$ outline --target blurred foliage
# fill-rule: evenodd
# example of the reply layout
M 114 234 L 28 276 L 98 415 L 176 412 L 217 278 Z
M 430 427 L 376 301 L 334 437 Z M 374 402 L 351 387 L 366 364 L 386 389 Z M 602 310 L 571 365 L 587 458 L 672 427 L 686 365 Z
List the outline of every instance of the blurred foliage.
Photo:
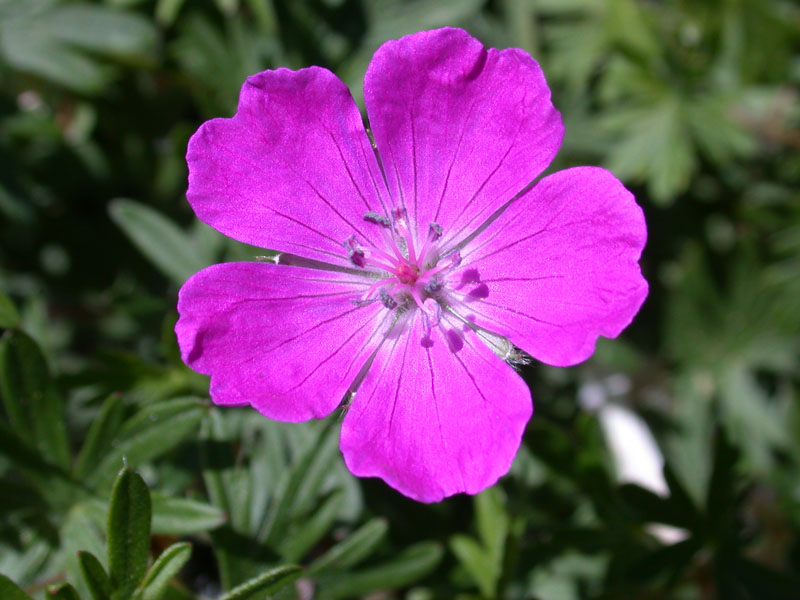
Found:
M 800 6 L 787 0 L 190 0 L 0 0 L 0 478 L 0 598 L 180 600 L 194 598 L 439 598 L 759 600 L 800 598 L 800 88 Z M 567 371 L 534 365 L 522 372 L 534 390 L 536 413 L 510 475 L 476 498 L 457 497 L 435 506 L 416 505 L 373 480 L 358 481 L 346 471 L 337 451 L 338 419 L 295 425 L 273 423 L 246 409 L 216 409 L 207 401 L 207 380 L 182 366 L 172 331 L 176 289 L 191 272 L 222 260 L 251 260 L 263 251 L 230 241 L 194 219 L 185 201 L 185 142 L 203 119 L 232 114 L 243 78 L 265 68 L 319 64 L 337 71 L 360 100 L 362 75 L 374 50 L 386 39 L 445 24 L 465 27 L 491 47 L 524 47 L 542 63 L 568 131 L 555 167 L 604 163 L 634 190 L 648 217 L 650 240 L 642 262 L 652 290 L 643 311 L 620 340 L 602 342 L 591 361 Z M 664 457 L 663 489 L 625 480 L 604 419 L 608 407 L 623 407 L 648 427 Z

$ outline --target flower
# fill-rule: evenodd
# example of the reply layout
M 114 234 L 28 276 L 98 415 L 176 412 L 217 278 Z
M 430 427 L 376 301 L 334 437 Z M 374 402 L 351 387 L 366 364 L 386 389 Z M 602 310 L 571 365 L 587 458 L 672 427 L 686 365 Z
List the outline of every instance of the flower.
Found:
M 327 416 L 344 402 L 349 405 L 342 425 L 340 445 L 348 468 L 358 476 L 376 476 L 409 497 L 429 503 L 459 492 L 478 493 L 508 471 L 532 412 L 531 391 L 507 362 L 521 358 L 520 350 L 557 367 L 575 364 L 591 356 L 598 336 L 615 337 L 630 323 L 648 292 L 637 262 L 647 237 L 643 216 L 632 196 L 609 171 L 584 166 L 558 172 L 528 186 L 550 163 L 561 143 L 563 127 L 539 65 L 522 49 L 488 50 L 463 30 L 446 28 L 387 42 L 375 54 L 365 76 L 364 93 L 371 135 L 345 85 L 325 68 L 265 71 L 246 79 L 234 118 L 207 121 L 188 142 L 189 202 L 200 219 L 236 240 L 281 252 L 275 264 L 250 262 L 214 265 L 192 276 L 180 290 L 176 331 L 185 363 L 211 377 L 210 394 L 218 405 L 251 405 L 269 418 L 294 422 Z

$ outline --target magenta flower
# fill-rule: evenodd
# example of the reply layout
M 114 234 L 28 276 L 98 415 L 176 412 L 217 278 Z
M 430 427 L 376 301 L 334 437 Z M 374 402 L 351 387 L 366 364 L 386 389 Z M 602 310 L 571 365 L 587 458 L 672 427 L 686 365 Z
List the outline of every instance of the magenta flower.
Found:
M 488 50 L 462 30 L 451 28 L 415 34 L 382 45 L 365 74 L 364 93 L 374 148 L 348 89 L 333 73 L 321 68 L 267 71 L 251 76 L 243 86 L 236 116 L 206 122 L 188 143 L 189 201 L 200 219 L 237 240 L 283 253 L 276 264 L 252 262 L 214 265 L 196 274 L 181 288 L 176 331 L 185 363 L 211 377 L 210 396 L 219 405 L 251 405 L 269 418 L 294 422 L 324 417 L 344 402 L 350 404 L 342 425 L 340 445 L 348 468 L 358 476 L 378 476 L 407 496 L 429 503 L 459 492 L 478 493 L 508 471 L 532 411 L 531 393 L 522 379 L 509 365 L 526 353 L 553 366 L 573 365 L 591 356 L 598 336 L 615 337 L 632 321 L 648 291 L 637 263 L 647 235 L 641 209 L 620 182 L 605 169 L 581 167 L 555 173 L 526 188 L 550 164 L 560 145 L 564 129 L 539 65 L 521 49 Z

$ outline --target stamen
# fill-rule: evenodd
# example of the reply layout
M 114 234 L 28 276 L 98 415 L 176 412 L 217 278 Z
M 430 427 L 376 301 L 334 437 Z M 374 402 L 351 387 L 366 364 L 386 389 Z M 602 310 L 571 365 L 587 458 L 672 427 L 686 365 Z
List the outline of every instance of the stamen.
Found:
M 421 263 L 424 264 L 427 259 L 427 253 L 435 241 L 436 242 L 442 235 L 443 231 L 441 225 L 435 222 L 431 222 L 429 225 L 429 229 L 428 234 L 419 253 Z
M 429 329 L 435 326 L 440 322 L 441 316 L 441 308 L 438 302 L 431 298 L 427 298 L 424 302 L 421 308 L 425 320 L 426 328 Z
M 384 307 L 385 307 L 391 310 L 396 308 L 398 304 L 396 300 L 388 294 L 386 290 L 382 288 L 379 293 L 380 299 Z
M 409 258 L 412 262 L 416 263 L 417 261 L 416 255 L 412 239 L 408 225 L 408 217 L 407 210 L 402 207 L 392 209 L 392 220 L 395 233 L 406 242 Z
M 375 291 L 379 288 L 386 285 L 391 284 L 396 281 L 394 277 L 390 277 L 379 280 L 372 285 L 368 289 L 363 296 L 363 298 L 370 298 Z M 390 287 L 394 287 L 393 285 Z
M 366 264 L 366 259 L 364 251 L 360 246 L 353 235 L 352 235 L 344 241 L 344 245 L 348 252 L 348 257 L 353 264 L 361 268 L 364 268 Z
M 457 268 L 461 263 L 461 255 L 459 250 L 453 250 L 441 259 L 440 264 L 436 267 L 427 271 L 426 272 L 426 280 L 443 271 L 451 271 Z
M 366 306 L 375 302 L 379 299 L 377 298 L 364 298 L 360 299 L 356 298 L 351 298 L 351 303 L 359 307 Z
M 430 294 L 435 293 L 439 291 L 443 288 L 443 282 L 439 279 L 434 279 L 427 281 L 424 285 L 424 290 Z
M 407 209 L 400 207 L 392 209 L 392 223 L 395 231 L 399 237 L 405 238 L 409 234 L 407 215 Z
M 367 222 L 379 225 L 387 229 L 391 227 L 391 222 L 389 218 L 383 215 L 371 211 L 363 214 L 363 220 Z

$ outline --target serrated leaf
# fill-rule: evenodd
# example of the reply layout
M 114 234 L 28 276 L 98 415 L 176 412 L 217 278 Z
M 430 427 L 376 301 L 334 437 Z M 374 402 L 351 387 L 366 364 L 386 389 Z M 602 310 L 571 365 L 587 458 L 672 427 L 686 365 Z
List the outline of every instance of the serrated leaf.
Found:
M 195 244 L 193 238 L 156 210 L 136 201 L 124 199 L 116 199 L 111 202 L 109 208 L 110 217 L 123 231 L 140 251 L 167 276 L 176 283 L 182 284 L 193 274 L 213 262 L 213 256 L 207 255 L 206 250 Z
M 112 591 L 112 600 L 124 600 L 130 597 L 146 573 L 150 539 L 151 503 L 149 491 L 143 479 L 130 468 L 126 467 L 122 469 L 113 487 L 109 506 L 108 531 L 108 546 L 109 568 Z
M 30 596 L 28 595 L 19 587 L 7 577 L 0 573 L 0 597 L 4 600 L 32 600 Z
M 78 557 L 81 573 L 93 600 L 110 600 L 112 591 L 111 582 L 108 575 L 100 562 L 92 553 L 84 551 L 79 551 Z
M 86 478 L 89 483 L 98 487 L 103 488 L 110 483 L 122 463 L 134 468 L 165 453 L 175 447 L 192 434 L 196 432 L 206 410 L 203 404 L 193 399 L 175 399 L 147 406 L 125 423 L 113 444 L 113 449 L 106 456 L 98 468 Z
M 379 590 L 399 588 L 411 584 L 432 571 L 440 562 L 444 551 L 440 545 L 434 542 L 424 542 L 410 547 L 406 549 L 389 562 L 372 568 L 350 573 L 345 576 L 338 575 L 320 583 L 318 600 L 333 600 L 357 597 Z
M 301 566 L 287 565 L 276 568 L 246 582 L 220 597 L 219 600 L 249 600 L 256 597 L 263 598 L 270 594 L 277 592 L 282 588 L 290 584 L 300 576 L 303 570 Z
M 0 328 L 10 328 L 17 327 L 20 321 L 20 317 L 16 307 L 9 297 L 0 290 Z
M 81 600 L 79 595 L 76 589 L 68 583 L 64 583 L 59 585 L 48 588 L 48 597 L 54 600 Z
M 308 569 L 310 574 L 318 573 L 328 570 L 345 569 L 355 565 L 370 555 L 373 550 L 384 538 L 388 530 L 388 525 L 385 519 L 377 518 L 366 523 L 341 542 L 335 545 L 311 564 Z
M 50 374 L 44 357 L 35 341 L 22 331 L 10 331 L 5 334 L 0 342 L 0 390 L 11 423 L 19 435 L 33 440 L 36 446 L 49 461 L 65 469 L 69 467 L 70 457 L 63 411 L 63 405 Z
M 215 506 L 192 500 L 170 497 L 154 493 L 152 497 L 152 530 L 153 534 L 182 536 L 204 532 L 216 528 L 226 522 L 227 518 L 224 512 Z
M 162 600 L 170 581 L 180 570 L 190 558 L 193 546 L 187 542 L 179 542 L 165 549 L 151 567 L 146 576 L 136 597 L 137 600 Z

